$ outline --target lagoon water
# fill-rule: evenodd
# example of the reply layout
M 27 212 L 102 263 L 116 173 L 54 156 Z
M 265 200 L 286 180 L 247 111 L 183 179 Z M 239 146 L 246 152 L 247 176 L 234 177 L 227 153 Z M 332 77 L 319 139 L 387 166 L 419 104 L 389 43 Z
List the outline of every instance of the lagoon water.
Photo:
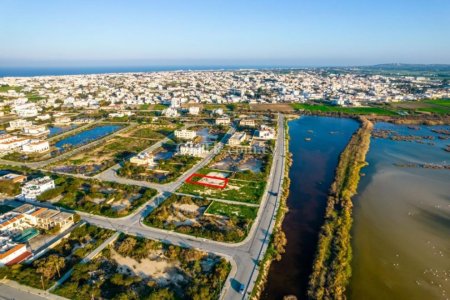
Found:
M 288 241 L 285 254 L 280 262 L 274 262 L 270 269 L 267 285 L 261 299 L 281 299 L 286 295 L 296 295 L 300 300 L 305 298 L 308 279 L 312 266 L 320 228 L 323 223 L 323 218 L 328 192 L 332 182 L 340 154 L 359 125 L 357 121 L 350 119 L 306 116 L 302 117 L 289 123 L 290 145 L 290 150 L 293 155 L 293 163 L 289 175 L 291 180 L 290 193 L 288 200 L 289 212 L 284 220 L 283 227 Z
M 60 149 L 67 144 L 72 146 L 76 146 L 85 144 L 91 141 L 93 141 L 103 137 L 116 131 L 123 127 L 119 125 L 102 125 L 86 130 L 85 130 L 76 134 L 63 139 L 55 143 L 55 147 Z
M 362 170 L 367 175 L 362 177 L 354 203 L 353 248 L 352 277 L 348 293 L 348 299 L 450 299 L 450 170 L 444 170 L 398 167 L 393 164 L 422 163 L 450 164 L 450 153 L 443 150 L 450 140 L 437 139 L 438 134 L 429 130 L 436 127 L 421 126 L 419 130 L 414 130 L 404 126 L 380 123 L 374 128 L 394 130 L 404 135 L 434 136 L 433 145 L 414 142 L 396 141 L 380 138 L 372 138 L 370 149 L 367 158 L 369 166 Z

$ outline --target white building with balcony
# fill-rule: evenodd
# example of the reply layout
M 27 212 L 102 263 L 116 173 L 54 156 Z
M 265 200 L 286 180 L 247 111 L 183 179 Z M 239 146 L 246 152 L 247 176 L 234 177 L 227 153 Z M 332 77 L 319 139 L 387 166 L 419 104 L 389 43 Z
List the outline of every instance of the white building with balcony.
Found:
M 178 152 L 179 155 L 193 156 L 196 157 L 204 157 L 208 152 L 204 144 L 195 144 L 191 142 L 189 142 L 184 144 L 180 145 Z
M 194 139 L 197 135 L 196 131 L 184 129 L 180 130 L 175 130 L 174 135 L 175 133 L 175 137 L 182 139 Z
M 22 188 L 22 198 L 26 199 L 27 200 L 35 200 L 39 195 L 48 190 L 55 188 L 55 184 L 53 179 L 52 179 L 48 176 L 44 176 L 46 177 L 37 178 L 26 183 L 25 184 Z
M 50 150 L 50 146 L 48 141 L 47 141 L 35 139 L 34 140 L 30 140 L 29 143 L 23 145 L 21 150 L 25 153 L 40 153 L 45 152 Z

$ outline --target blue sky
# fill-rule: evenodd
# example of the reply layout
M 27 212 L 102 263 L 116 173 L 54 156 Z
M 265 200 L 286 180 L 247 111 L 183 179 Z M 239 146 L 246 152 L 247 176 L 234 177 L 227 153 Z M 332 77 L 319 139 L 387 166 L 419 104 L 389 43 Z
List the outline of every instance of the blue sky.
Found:
M 258 0 L 203 0 L 163 0 L 91 1 L 0 0 L 0 66 L 135 65 L 207 64 L 240 65 L 262 64 L 267 65 L 353 65 L 395 62 L 412 63 L 450 63 L 450 1 L 446 0 L 317 0 Z

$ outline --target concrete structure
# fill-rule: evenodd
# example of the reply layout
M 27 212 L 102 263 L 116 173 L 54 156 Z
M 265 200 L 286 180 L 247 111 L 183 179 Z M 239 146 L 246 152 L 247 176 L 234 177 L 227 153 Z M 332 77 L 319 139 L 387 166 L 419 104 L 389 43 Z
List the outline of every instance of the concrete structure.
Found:
M 198 115 L 200 112 L 200 107 L 196 106 L 190 106 L 188 110 L 190 115 Z
M 4 175 L 0 177 L 0 181 L 8 181 L 12 183 L 23 183 L 27 178 L 26 176 L 12 173 L 11 173 Z
M 48 176 L 44 176 L 46 177 L 37 178 L 26 183 L 25 184 L 22 188 L 22 193 L 21 197 L 28 200 L 35 200 L 37 196 L 48 190 L 55 188 L 55 184 L 53 179 L 52 179 Z
M 20 147 L 30 142 L 28 138 L 21 138 L 7 134 L 3 134 L 1 135 L 0 136 L 0 151 L 11 151 Z
M 50 150 L 50 146 L 48 141 L 40 140 L 34 139 L 36 140 L 30 140 L 30 142 L 22 146 L 22 152 L 27 153 L 40 153 L 45 152 Z
M 228 142 L 228 145 L 233 146 L 238 146 L 243 142 L 245 141 L 246 137 L 246 133 L 244 132 L 235 132 L 230 138 Z
M 50 133 L 50 130 L 44 125 L 33 125 L 29 126 L 23 127 L 22 132 L 24 135 L 33 136 L 39 136 L 46 135 Z
M 169 117 L 178 117 L 179 115 L 179 114 L 176 108 L 170 107 L 166 109 L 162 112 L 164 116 Z
M 190 142 L 180 145 L 178 152 L 179 155 L 185 155 L 189 156 L 202 157 L 208 153 L 209 152 L 206 148 L 205 145 L 199 144 L 195 144 L 191 142 Z
M 227 116 L 222 116 L 224 117 L 220 117 L 216 119 L 215 120 L 215 124 L 218 125 L 229 125 L 231 121 L 229 117 Z
M 130 159 L 130 163 L 140 166 L 154 166 L 155 164 L 154 160 L 154 156 L 148 153 L 144 152 L 135 156 Z
M 192 139 L 196 137 L 197 136 L 196 131 L 184 129 L 180 130 L 175 130 L 174 135 L 175 133 L 175 137 L 182 139 Z
M 274 129 L 270 127 L 265 125 L 261 125 L 260 130 L 257 131 L 257 133 L 256 137 L 259 139 L 266 140 L 270 140 L 275 139 L 275 131 Z
M 26 127 L 32 126 L 32 123 L 33 122 L 22 119 L 17 119 L 9 122 L 9 127 L 6 128 L 7 131 L 20 130 Z
M 241 121 L 240 119 L 239 125 L 243 127 L 255 127 L 256 125 L 256 123 L 254 119 L 242 119 Z

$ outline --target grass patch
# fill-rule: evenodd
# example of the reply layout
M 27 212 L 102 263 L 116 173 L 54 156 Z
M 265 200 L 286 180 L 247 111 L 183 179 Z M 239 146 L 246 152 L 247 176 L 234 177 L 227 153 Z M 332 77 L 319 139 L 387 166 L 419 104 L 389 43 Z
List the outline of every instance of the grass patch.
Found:
M 128 215 L 156 195 L 156 190 L 152 189 L 135 186 L 95 180 L 87 180 L 78 178 L 56 175 L 52 175 L 55 181 L 56 188 L 47 191 L 38 196 L 38 201 L 49 201 L 53 199 L 58 199 L 55 205 L 68 209 L 75 210 L 111 217 L 120 217 Z
M 341 113 L 357 115 L 369 115 L 373 114 L 378 115 L 387 115 L 389 116 L 398 114 L 394 111 L 383 108 L 375 107 L 347 107 L 335 106 L 327 104 L 315 104 L 299 103 L 295 103 L 291 106 L 296 110 L 304 110 L 312 112 L 335 113 Z
M 230 218 L 236 217 L 248 219 L 255 219 L 258 211 L 258 207 L 251 207 L 244 205 L 236 205 L 224 203 L 223 202 L 213 201 L 205 212 L 205 213 L 209 214 L 218 215 L 224 216 Z
M 205 197 L 229 200 L 240 202 L 253 203 L 259 203 L 265 187 L 265 182 L 242 181 L 230 179 L 228 185 L 223 189 L 216 189 L 199 185 L 184 183 L 178 191 L 178 192 L 188 194 Z
M 183 196 L 173 194 L 148 215 L 143 221 L 146 225 L 163 229 L 175 231 L 181 233 L 210 239 L 218 241 L 231 242 L 238 242 L 244 239 L 254 220 L 252 213 L 242 211 L 242 215 L 238 216 L 233 214 L 229 217 L 217 214 L 215 215 L 205 214 L 206 210 L 212 202 L 206 199 Z

